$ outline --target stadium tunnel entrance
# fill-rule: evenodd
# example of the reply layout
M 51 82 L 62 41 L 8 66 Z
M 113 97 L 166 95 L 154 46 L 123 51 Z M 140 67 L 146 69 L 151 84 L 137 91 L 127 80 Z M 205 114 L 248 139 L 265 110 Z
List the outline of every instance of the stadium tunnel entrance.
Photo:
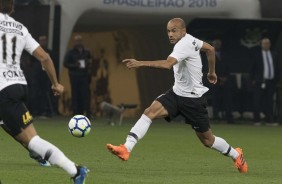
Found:
M 147 69 L 127 70 L 124 66 L 120 64 L 121 60 L 128 57 L 134 57 L 138 59 L 150 60 L 164 58 L 171 52 L 172 47 L 167 40 L 166 29 L 167 21 L 173 17 L 182 17 L 187 23 L 188 32 L 208 42 L 215 36 L 219 36 L 225 39 L 225 44 L 229 42 L 229 46 L 234 46 L 230 43 L 236 43 L 233 49 L 242 51 L 233 58 L 234 63 L 243 63 L 243 66 L 247 66 L 248 57 L 245 58 L 248 48 L 242 46 L 240 42 L 241 38 L 243 38 L 245 45 L 252 45 L 254 40 L 261 36 L 261 31 L 270 35 L 276 50 L 281 50 L 281 36 L 280 32 L 281 24 L 278 20 L 264 20 L 260 17 L 270 18 L 274 16 L 277 18 L 282 18 L 281 14 L 273 14 L 271 6 L 275 0 L 234 1 L 230 2 L 218 0 L 217 1 L 211 0 L 206 4 L 201 4 L 199 0 L 187 0 L 185 6 L 176 8 L 171 5 L 167 5 L 167 7 L 151 7 L 156 5 L 147 4 L 132 6 L 121 4 L 105 3 L 110 1 L 101 1 L 83 0 L 79 1 L 57 0 L 58 4 L 53 7 L 49 5 L 37 6 L 16 6 L 13 16 L 28 27 L 32 35 L 36 38 L 41 35 L 47 35 L 52 42 L 51 48 L 53 51 L 55 64 L 60 71 L 61 82 L 65 85 L 66 89 L 65 97 L 61 98 L 59 103 L 62 114 L 68 114 L 70 105 L 70 94 L 68 77 L 65 69 L 62 65 L 66 50 L 72 46 L 72 39 L 74 34 L 82 34 L 86 45 L 92 53 L 96 62 L 103 54 L 109 63 L 108 72 L 109 76 L 108 91 L 114 105 L 118 105 L 121 103 L 131 103 L 138 104 L 138 108 L 131 112 L 127 112 L 129 116 L 133 116 L 150 104 L 153 99 L 167 89 L 172 85 L 173 79 L 171 71 L 164 71 Z M 245 72 L 248 67 L 244 67 L 239 64 L 234 66 L 234 73 Z M 95 90 L 97 75 L 94 71 L 91 87 Z M 262 3 L 265 6 L 260 6 L 258 2 Z M 279 4 L 275 7 L 281 7 L 282 3 Z M 251 8 L 247 8 L 241 9 L 242 6 Z M 49 31 L 53 31 L 51 35 Z
M 135 116 L 147 106 L 159 95 L 163 93 L 173 85 L 173 78 L 172 71 L 147 69 L 129 70 L 121 64 L 121 60 L 125 58 L 135 58 L 145 60 L 150 60 L 165 59 L 170 53 L 173 47 L 169 42 L 167 37 L 166 28 L 167 19 L 160 24 L 156 25 L 122 25 L 88 28 L 75 26 L 73 34 L 81 34 L 85 38 L 85 42 L 88 48 L 92 51 L 94 58 L 94 62 L 99 62 L 102 50 L 109 64 L 108 72 L 109 76 L 108 87 L 108 94 L 112 100 L 112 103 L 116 105 L 123 103 L 131 103 L 138 104 L 139 109 L 132 110 L 125 116 Z M 232 56 L 230 61 L 236 88 L 234 91 L 234 110 L 241 113 L 248 112 L 252 110 L 251 92 L 249 91 L 248 74 L 250 69 L 251 61 L 250 54 L 252 50 L 258 47 L 260 38 L 267 36 L 271 38 L 274 50 L 281 50 L 282 46 L 281 21 L 258 20 L 222 19 L 216 18 L 196 18 L 187 20 L 187 32 L 201 39 L 211 43 L 213 39 L 218 38 L 222 39 L 227 52 Z M 91 86 L 95 92 L 95 84 L 98 80 L 97 69 L 94 69 L 93 80 Z M 104 100 L 101 98 L 92 98 L 94 103 L 98 103 Z M 204 71 L 207 64 L 204 59 Z M 94 109 L 98 106 L 94 104 Z M 279 115 L 281 110 L 279 109 Z
M 111 0 L 97 1 L 85 0 L 84 3 L 58 0 L 62 5 L 60 47 L 60 64 L 62 65 L 63 58 L 67 49 L 72 47 L 72 39 L 75 34 L 82 34 L 86 47 L 90 49 L 94 58 L 94 63 L 99 61 L 102 54 L 109 64 L 108 71 L 109 78 L 108 87 L 108 94 L 105 96 L 110 96 L 113 104 L 130 103 L 139 104 L 138 108 L 130 115 L 134 116 L 145 107 L 150 104 L 152 100 L 169 88 L 173 82 L 173 77 L 171 71 L 163 71 L 140 69 L 142 70 L 128 70 L 120 63 L 123 58 L 134 58 L 148 60 L 161 59 L 165 59 L 171 51 L 172 47 L 168 41 L 166 31 L 166 25 L 168 20 L 174 17 L 182 17 L 188 24 L 197 17 L 251 18 L 260 18 L 259 5 L 257 1 L 253 1 L 227 2 L 219 0 L 212 0 L 203 2 L 199 0 L 187 1 L 176 0 L 170 1 L 162 1 L 168 3 L 160 4 L 156 3 L 150 4 L 148 0 L 141 3 L 130 4 L 125 1 L 109 1 Z M 60 77 L 66 88 L 66 103 L 70 97 L 69 83 L 66 69 L 61 67 Z M 100 69 L 95 68 L 90 85 L 94 91 L 99 77 L 96 71 Z M 251 8 L 246 11 L 241 9 L 242 3 Z M 102 100 L 99 98 L 92 98 L 94 104 Z M 98 106 L 95 104 L 94 109 Z M 188 27 L 188 33 L 190 28 Z

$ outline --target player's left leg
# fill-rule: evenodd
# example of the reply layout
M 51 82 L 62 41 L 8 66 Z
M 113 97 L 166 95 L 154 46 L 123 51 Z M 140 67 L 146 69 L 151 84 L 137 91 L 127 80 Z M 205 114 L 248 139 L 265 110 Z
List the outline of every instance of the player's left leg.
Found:
M 23 144 L 22 145 L 30 150 L 35 152 L 41 156 L 43 158 L 49 161 L 50 161 L 51 164 L 56 165 L 63 168 L 65 170 L 73 177 L 76 173 L 76 169 L 75 164 L 71 161 L 56 147 L 52 144 L 42 139 L 38 136 L 34 127 L 32 123 L 22 130 L 22 132 L 15 136 L 15 140 L 16 139 Z
M 0 117 L 3 121 L 9 130 L 9 134 L 26 148 L 37 153 L 43 158 L 48 161 L 52 164 L 60 167 L 68 173 L 76 184 L 83 184 L 85 179 L 87 175 L 88 169 L 85 167 L 77 167 L 74 162 L 70 160 L 64 155 L 62 151 L 52 144 L 39 137 L 32 123 L 32 117 L 30 114 L 23 101 L 23 99 L 27 97 L 27 86 L 15 84 L 7 87 L 0 91 L 1 95 L 0 102 L 1 107 L 6 107 L 4 108 L 0 108 Z
M 29 155 L 32 159 L 36 160 L 39 164 L 39 165 L 47 167 L 52 165 L 48 162 L 49 161 L 43 159 L 41 156 L 34 152 L 27 149 L 29 153 Z M 0 125 L 6 133 L 7 133 L 13 137 L 13 136 L 9 128 L 5 125 L 3 121 L 0 121 Z M 16 138 L 15 140 L 17 141 L 21 144 L 23 143 L 19 142 Z
M 213 135 L 211 129 L 210 129 L 207 131 L 202 133 L 196 131 L 196 134 L 198 138 L 199 138 L 203 145 L 207 147 L 212 148 L 223 154 L 227 156 L 229 156 L 234 159 L 233 160 L 237 158 L 238 156 L 238 155 L 237 151 L 233 148 L 223 139 L 219 137 L 217 137 Z
M 225 140 L 219 137 L 213 135 L 213 134 L 210 128 L 208 113 L 207 108 L 207 102 L 206 98 L 202 96 L 203 97 L 197 98 L 185 98 L 181 107 L 181 111 L 184 115 L 186 119 L 186 121 L 190 123 L 193 129 L 195 130 L 196 134 L 202 143 L 205 146 L 216 150 L 224 155 L 231 157 L 239 171 L 242 172 L 246 173 L 247 171 L 247 164 L 244 159 L 242 152 L 242 150 L 238 148 L 235 149 L 228 144 Z
M 30 158 L 35 159 L 33 160 L 37 161 L 40 166 L 48 167 L 52 166 L 51 165 L 47 160 L 43 159 L 40 155 L 33 151 L 29 150 L 28 149 Z
M 20 131 L 22 132 L 15 136 L 15 137 L 18 141 L 23 143 L 22 145 L 26 147 L 30 150 L 39 154 L 43 159 L 48 160 L 51 164 L 56 165 L 60 167 L 68 173 L 73 179 L 75 183 L 83 183 L 82 180 L 84 181 L 86 177 L 88 170 L 86 167 L 76 166 L 76 164 L 66 157 L 62 151 L 52 144 L 43 139 L 38 136 L 34 127 L 32 123 L 25 128 Z M 75 181 L 77 180 L 78 182 Z
M 207 130 L 209 131 L 201 132 L 197 132 L 196 130 L 196 134 L 200 140 L 205 146 L 216 150 L 222 154 L 226 156 L 228 156 L 232 158 L 234 162 L 235 167 L 240 171 L 238 172 L 246 173 L 248 167 L 243 155 L 242 150 L 241 148 L 237 148 L 235 149 L 227 143 L 224 139 L 213 135 L 211 129 Z

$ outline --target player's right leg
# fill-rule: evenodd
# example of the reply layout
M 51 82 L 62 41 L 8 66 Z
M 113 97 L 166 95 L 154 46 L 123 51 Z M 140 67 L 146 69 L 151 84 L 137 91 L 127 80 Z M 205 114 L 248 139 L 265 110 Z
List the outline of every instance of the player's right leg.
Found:
M 152 122 L 152 120 L 148 117 L 144 113 L 132 128 L 127 136 L 125 144 L 119 146 L 115 146 L 111 144 L 107 144 L 106 146 L 109 151 L 113 154 L 117 156 L 121 159 L 125 161 L 126 161 L 129 159 L 130 153 L 133 149 L 134 147 L 141 138 L 143 138 L 149 128 L 149 127 Z
M 115 146 L 111 144 L 107 144 L 106 146 L 109 151 L 113 154 L 117 156 L 121 159 L 125 161 L 129 160 L 130 153 L 139 140 L 143 138 L 147 132 L 151 124 L 153 119 L 163 117 L 167 115 L 168 114 L 166 110 L 159 101 L 154 101 L 149 108 L 146 109 L 144 113 L 132 128 L 127 136 L 125 144 L 119 146 Z
M 111 144 L 107 144 L 106 146 L 109 151 L 113 154 L 119 157 L 121 160 L 126 161 L 129 159 L 130 153 L 126 147 L 124 146 L 126 145 L 115 146 Z

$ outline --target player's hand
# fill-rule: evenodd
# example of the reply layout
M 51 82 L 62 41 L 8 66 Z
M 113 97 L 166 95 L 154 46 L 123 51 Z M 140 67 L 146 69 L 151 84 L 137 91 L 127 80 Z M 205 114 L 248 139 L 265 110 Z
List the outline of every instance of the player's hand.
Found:
M 208 81 L 213 84 L 216 84 L 217 82 L 217 77 L 216 73 L 208 73 L 207 76 Z
M 54 96 L 58 96 L 62 94 L 64 91 L 64 86 L 58 83 L 57 85 L 52 85 L 51 87 L 54 94 Z
M 133 68 L 137 68 L 141 66 L 139 61 L 138 61 L 134 59 L 124 59 L 122 62 L 123 64 L 124 62 L 129 69 Z

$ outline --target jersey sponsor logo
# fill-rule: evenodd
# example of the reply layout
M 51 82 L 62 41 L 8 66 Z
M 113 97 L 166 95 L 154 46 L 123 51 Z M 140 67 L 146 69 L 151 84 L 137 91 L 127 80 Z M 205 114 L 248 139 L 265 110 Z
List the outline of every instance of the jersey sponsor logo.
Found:
M 10 28 L 5 28 L 1 26 L 0 27 L 0 31 L 2 31 L 6 33 L 13 33 L 23 36 L 23 32 L 20 31 L 16 29 Z
M 199 46 L 197 44 L 195 39 L 192 43 L 195 47 L 195 51 L 198 51 L 199 50 Z
M 3 75 L 4 78 L 8 81 L 16 80 L 21 79 L 19 80 L 24 79 L 24 74 L 22 70 L 9 70 L 7 71 L 3 71 L 2 75 Z
M 33 119 L 30 113 L 29 112 L 28 110 L 26 113 L 22 115 L 23 123 L 26 124 L 28 123 Z
M 195 39 L 192 43 L 195 47 L 195 51 L 198 51 L 199 49 L 198 44 L 197 46 L 196 41 Z
M 2 25 L 6 27 L 12 27 L 17 29 L 22 30 L 23 27 L 22 24 L 20 24 L 16 22 L 4 21 L 0 21 L 0 25 Z

